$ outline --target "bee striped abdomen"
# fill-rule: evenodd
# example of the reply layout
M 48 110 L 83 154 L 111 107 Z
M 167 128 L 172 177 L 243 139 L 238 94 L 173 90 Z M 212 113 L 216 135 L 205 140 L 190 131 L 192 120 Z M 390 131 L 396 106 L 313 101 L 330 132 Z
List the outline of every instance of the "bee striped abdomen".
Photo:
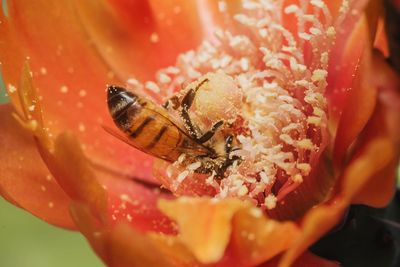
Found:
M 168 115 L 163 116 L 164 110 L 145 99 L 141 98 L 121 87 L 113 86 L 109 87 L 108 102 L 108 106 L 113 119 L 115 123 L 126 135 L 135 147 L 149 154 L 171 161 L 175 161 L 181 153 L 177 148 L 181 142 L 183 135 L 179 128 L 174 125 L 168 117 Z
M 154 120 L 154 117 L 150 116 L 144 119 L 138 127 L 133 130 L 127 131 L 128 135 L 129 133 L 130 138 L 134 139 L 140 135 L 143 131 L 146 126 L 152 121 Z
M 168 128 L 168 126 L 163 126 L 158 133 L 153 139 L 150 144 L 146 146 L 146 149 L 151 149 L 155 147 L 160 140 L 164 134 L 165 133 L 167 132 Z
M 192 121 L 189 112 L 190 106 L 192 105 L 196 91 L 203 83 L 209 81 L 205 78 L 195 89 L 189 89 L 182 99 L 176 98 L 177 104 L 173 110 L 167 109 L 167 105 L 161 106 L 145 96 L 140 96 L 139 91 L 129 91 L 123 87 L 113 86 L 108 86 L 108 105 L 109 111 L 116 125 L 126 135 L 124 136 L 114 132 L 111 128 L 105 128 L 108 132 L 132 146 L 145 153 L 172 163 L 176 163 L 180 166 L 187 166 L 189 170 L 204 174 L 211 174 L 222 179 L 227 168 L 241 158 L 235 155 L 229 156 L 232 150 L 233 135 L 228 135 L 224 143 L 212 139 L 217 130 L 224 124 L 223 120 L 214 123 L 210 129 L 204 132 L 196 125 Z M 222 133 L 219 138 L 224 137 L 225 133 Z
M 121 130 L 125 131 L 130 127 L 130 123 L 133 117 L 134 117 L 142 110 L 144 106 L 138 101 L 139 97 L 131 92 L 128 91 L 121 87 L 115 86 L 110 86 L 108 89 L 108 99 L 107 101 L 109 110 L 113 119 L 115 123 Z

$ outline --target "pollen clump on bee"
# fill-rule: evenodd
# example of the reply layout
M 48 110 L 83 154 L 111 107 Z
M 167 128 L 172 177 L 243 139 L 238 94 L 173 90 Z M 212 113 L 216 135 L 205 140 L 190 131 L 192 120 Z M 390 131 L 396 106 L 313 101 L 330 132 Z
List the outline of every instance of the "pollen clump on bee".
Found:
M 198 80 L 208 79 L 209 82 L 200 87 L 194 100 L 195 109 L 198 116 L 206 118 L 214 123 L 220 120 L 224 120 L 226 122 L 233 122 L 236 118 L 242 107 L 242 101 L 243 95 L 242 91 L 235 82 L 233 78 L 221 71 L 214 73 L 209 73 Z
M 229 158 L 228 165 L 223 168 L 223 174 L 218 173 L 219 169 L 208 168 L 208 172 L 199 173 L 205 161 L 201 157 L 180 159 L 164 168 L 158 167 L 157 174 L 164 186 L 178 195 L 201 195 L 205 192 L 211 192 L 215 198 L 236 197 L 249 200 L 265 210 L 270 210 L 282 203 L 284 198 L 308 180 L 313 173 L 313 168 L 329 142 L 327 123 L 327 102 L 324 96 L 327 85 L 329 51 L 335 40 L 335 28 L 329 11 L 324 1 L 303 1 L 301 6 L 295 5 L 285 5 L 284 1 L 262 0 L 243 0 L 242 5 L 243 13 L 234 15 L 232 23 L 239 23 L 244 33 L 234 33 L 224 29 L 217 29 L 213 41 L 204 41 L 196 50 L 192 50 L 178 56 L 176 65 L 161 70 L 157 73 L 155 81 L 150 81 L 159 87 L 159 102 L 168 101 L 177 107 L 191 89 L 195 92 L 192 106 L 187 110 L 199 131 L 204 133 L 221 120 L 213 137 L 203 144 L 216 152 L 217 156 Z M 298 30 L 286 28 L 285 21 L 297 21 Z M 229 153 L 225 152 L 229 135 L 231 140 Z M 143 88 L 143 84 L 137 82 L 133 87 L 138 89 Z M 164 175 L 162 169 L 169 170 Z M 340 16 L 335 23 L 340 23 Z

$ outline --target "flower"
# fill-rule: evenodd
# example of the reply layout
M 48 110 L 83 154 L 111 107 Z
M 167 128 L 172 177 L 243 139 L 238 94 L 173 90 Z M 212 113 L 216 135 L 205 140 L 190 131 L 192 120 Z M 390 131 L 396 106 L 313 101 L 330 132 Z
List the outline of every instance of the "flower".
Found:
M 5 42 L 0 43 L 1 70 L 12 104 L 0 106 L 4 130 L 1 134 L 1 163 L 0 192 L 7 200 L 52 224 L 81 231 L 103 261 L 111 266 L 288 266 L 295 262 L 307 266 L 337 266 L 306 251 L 309 246 L 338 223 L 349 203 L 361 203 L 377 207 L 385 206 L 393 195 L 395 167 L 398 159 L 398 126 L 396 122 L 399 109 L 398 78 L 379 51 L 371 49 L 375 45 L 385 52 L 379 17 L 379 3 L 364 1 L 315 1 L 286 4 L 280 1 L 170 1 L 73 1 L 53 3 L 46 1 L 7 1 L 1 17 L 0 33 Z M 235 133 L 242 162 L 233 163 L 222 180 L 183 172 L 190 166 L 175 164 L 170 168 L 158 161 L 152 175 L 153 158 L 129 147 L 103 130 L 101 125 L 112 125 L 103 90 L 106 84 L 128 84 L 136 90 L 141 90 L 158 102 L 173 95 L 183 84 L 196 81 L 210 70 L 208 90 L 217 96 L 210 99 L 199 90 L 195 122 L 209 126 L 221 117 L 232 123 L 231 132 Z M 247 101 L 245 110 L 237 100 L 243 94 Z M 159 189 L 159 180 L 174 195 Z M 214 35 L 215 24 L 223 29 Z M 224 105 L 231 107 L 232 113 L 225 112 Z M 157 81 L 139 82 L 151 79 L 155 73 Z M 236 91 L 227 92 L 227 85 Z M 202 38 L 210 41 L 201 44 Z M 274 156 L 265 158 L 262 153 Z

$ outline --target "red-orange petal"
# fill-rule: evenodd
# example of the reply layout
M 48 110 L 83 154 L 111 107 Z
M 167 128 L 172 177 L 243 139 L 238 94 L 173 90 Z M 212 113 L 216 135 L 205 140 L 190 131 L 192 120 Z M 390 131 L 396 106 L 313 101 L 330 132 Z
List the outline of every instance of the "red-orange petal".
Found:
M 232 229 L 231 222 L 234 215 L 237 211 L 246 207 L 246 204 L 238 200 L 233 199 L 229 200 L 224 200 L 212 203 L 209 198 L 193 199 L 182 197 L 174 201 L 159 201 L 159 208 L 171 218 L 177 221 L 182 242 L 189 248 L 200 262 L 207 263 L 214 263 L 221 259 L 229 242 Z
M 112 124 L 105 101 L 106 97 L 105 90 L 106 84 L 116 82 L 107 66 L 94 48 L 77 15 L 76 8 L 71 1 L 61 1 L 49 3 L 48 1 L 8 1 L 9 9 L 9 17 L 1 16 L 0 34 L 4 41 L 0 45 L 0 60 L 2 64 L 3 77 L 7 86 L 11 85 L 17 87 L 23 63 L 29 56 L 34 82 L 42 99 L 42 105 L 44 112 L 44 124 L 54 136 L 66 129 L 73 131 L 84 144 L 85 152 L 94 164 L 108 163 L 110 169 L 117 170 L 123 175 L 137 176 L 151 179 L 151 158 L 144 154 L 138 152 L 104 131 L 102 124 Z M 16 102 L 15 94 L 11 94 L 14 105 L 19 106 Z
M 71 133 L 65 132 L 56 137 L 54 151 L 49 151 L 44 147 L 39 144 L 39 148 L 42 156 L 46 164 L 65 192 L 75 201 L 84 203 L 90 206 L 95 214 L 100 217 L 105 216 L 107 204 L 107 197 L 104 189 L 97 180 L 94 172 L 87 161 L 79 143 Z
M 176 0 L 156 1 L 128 1 L 103 0 L 95 2 L 85 1 L 75 1 L 83 26 L 92 40 L 97 50 L 121 80 L 125 82 L 130 78 L 147 79 L 153 79 L 155 73 L 159 68 L 174 64 L 178 53 L 191 49 L 198 45 L 202 39 L 204 34 L 200 15 L 199 17 L 196 0 L 180 1 Z
M 83 203 L 91 208 L 93 215 L 102 220 L 104 224 L 114 223 L 121 215 L 126 216 L 125 220 L 130 221 L 141 230 L 148 229 L 171 232 L 172 227 L 167 219 L 156 209 L 156 200 L 160 195 L 155 192 L 151 192 L 138 185 L 133 181 L 99 168 L 88 160 L 74 134 L 64 132 L 58 135 L 54 142 L 43 127 L 42 112 L 40 102 L 35 89 L 32 83 L 29 68 L 25 66 L 18 92 L 23 114 L 18 117 L 21 122 L 35 138 L 38 150 L 50 171 L 66 193 L 77 202 Z
M 152 233 L 144 234 L 127 224 L 127 221 L 121 222 L 114 225 L 102 225 L 92 214 L 88 206 L 76 203 L 71 204 L 71 214 L 80 231 L 83 233 L 95 251 L 103 260 L 109 266 L 139 266 L 170 266 L 195 267 L 200 265 L 193 256 L 179 240 L 174 236 L 165 235 L 158 233 Z
M 25 209 L 33 214 L 49 223 L 62 227 L 69 228 L 75 228 L 74 224 L 69 216 L 68 207 L 71 200 L 60 187 L 50 173 L 47 167 L 43 162 L 38 152 L 33 138 L 12 116 L 14 109 L 8 105 L 2 105 L 0 108 L 0 120 L 2 124 L 2 132 L 0 140 L 0 191 L 1 195 L 18 206 Z
M 265 217 L 256 209 L 239 210 L 235 215 L 232 222 L 233 226 L 232 234 L 229 249 L 234 262 L 239 266 L 255 266 L 271 259 L 288 249 L 300 234 L 298 226 L 293 222 L 289 221 L 283 222 L 279 222 Z
M 362 133 L 359 144 L 356 144 L 356 148 L 364 146 L 376 138 L 385 138 L 391 141 L 393 149 L 388 149 L 387 154 L 392 153 L 392 158 L 387 165 L 364 184 L 359 192 L 354 196 L 353 203 L 360 203 L 376 207 L 384 207 L 391 199 L 395 190 L 395 180 L 396 166 L 399 156 L 399 152 L 394 152 L 394 147 L 398 146 L 400 139 L 400 127 L 398 123 L 400 119 L 400 95 L 397 89 L 400 89 L 400 80 L 391 68 L 387 64 L 382 54 L 376 51 L 372 57 L 373 63 L 372 65 L 374 74 L 373 82 L 378 88 L 378 102 L 373 115 Z
M 170 267 L 174 266 L 170 262 L 157 248 L 153 241 L 145 235 L 143 235 L 127 225 L 119 224 L 110 232 L 108 243 L 109 260 L 110 260 L 109 266 L 116 267 L 144 266 L 153 267 L 157 267 L 161 266 Z
M 96 217 L 103 221 L 102 223 L 110 226 L 122 221 L 132 224 L 137 230 L 144 231 L 150 230 L 171 233 L 173 232 L 173 226 L 170 220 L 157 209 L 156 205 L 157 199 L 163 197 L 157 190 L 149 190 L 131 180 L 113 175 L 109 173 L 93 168 L 85 156 L 76 138 L 71 133 L 62 133 L 56 139 L 54 151 L 47 151 L 41 146 L 42 155 L 49 168 L 65 192 L 73 199 L 77 202 L 83 203 L 89 206 Z
M 108 196 L 108 210 L 107 212 L 110 225 L 116 225 L 122 221 L 134 227 L 136 231 L 145 232 L 152 231 L 170 234 L 176 233 L 176 227 L 174 223 L 158 209 L 157 204 L 158 199 L 170 198 L 173 196 L 162 192 L 158 188 L 150 189 L 131 180 L 104 173 L 105 172 L 97 172 L 99 182 L 106 188 Z
M 97 254 L 104 262 L 108 262 L 109 258 L 106 243 L 107 234 L 109 231 L 109 229 L 105 228 L 98 219 L 94 217 L 89 206 L 85 204 L 74 202 L 72 202 L 70 206 L 70 213 L 78 229 L 87 239 L 93 249 Z
M 364 16 L 359 22 L 355 31 L 347 45 L 348 53 L 351 53 L 357 44 L 363 43 L 365 47 L 359 47 L 360 50 L 363 51 L 360 62 L 356 68 L 355 75 L 356 75 L 353 81 L 351 90 L 347 97 L 343 111 L 341 115 L 336 135 L 334 147 L 334 161 L 337 166 L 343 164 L 345 160 L 344 156 L 349 146 L 355 139 L 365 126 L 372 114 L 376 103 L 377 89 L 371 79 L 373 77 L 371 65 L 371 38 L 368 32 L 368 26 L 366 17 Z
M 382 207 L 388 204 L 392 198 L 396 189 L 395 182 L 395 176 L 398 157 L 393 155 L 389 164 L 379 171 L 370 179 L 366 183 L 362 185 L 360 191 L 356 193 L 352 202 L 356 204 L 363 204 L 375 207 Z M 366 143 L 377 136 L 388 137 L 388 132 L 387 125 L 385 119 L 389 112 L 385 108 L 382 103 L 378 103 L 374 115 L 368 124 L 365 130 L 363 143 Z M 391 150 L 386 153 L 390 154 Z M 395 146 L 393 142 L 391 146 Z
M 36 90 L 33 84 L 29 67 L 26 63 L 22 72 L 18 93 L 19 99 L 23 113 L 16 117 L 27 129 L 35 139 L 39 153 L 52 174 L 62 188 L 72 199 L 89 205 L 98 217 L 104 217 L 106 206 L 106 198 L 104 190 L 96 180 L 93 172 L 89 165 L 76 138 L 71 134 L 67 133 L 63 133 L 57 136 L 54 143 L 44 127 L 43 123 L 41 103 Z
M 284 255 L 282 259 L 279 264 L 279 267 L 287 267 L 291 265 L 303 252 L 307 250 L 308 246 L 315 242 L 317 240 L 338 222 L 345 206 L 341 203 L 337 204 L 329 205 L 322 205 L 310 211 L 304 218 L 304 222 L 302 226 L 302 233 L 292 246 Z
M 340 1 L 329 1 L 327 5 L 331 6 L 330 10 L 334 15 L 334 17 L 342 16 L 342 21 L 336 29 L 336 39 L 330 53 L 330 57 L 327 82 L 328 83 L 326 95 L 329 102 L 329 110 L 330 120 L 334 128 L 342 114 L 342 109 L 346 103 L 346 99 L 353 88 L 354 73 L 355 73 L 361 57 L 364 48 L 367 44 L 365 38 L 364 26 L 366 26 L 364 22 L 364 10 L 370 1 L 364 0 L 355 1 L 349 2 L 349 10 L 340 15 L 339 6 L 344 2 Z M 361 39 L 357 39 L 361 36 Z
M 94 250 L 103 260 L 109 267 L 148 266 L 167 266 L 172 266 L 169 259 L 165 258 L 162 252 L 158 248 L 158 241 L 154 241 L 149 237 L 126 224 L 121 222 L 113 226 L 109 226 L 102 224 L 92 215 L 89 206 L 75 203 L 71 207 L 71 213 L 79 229 L 86 237 Z

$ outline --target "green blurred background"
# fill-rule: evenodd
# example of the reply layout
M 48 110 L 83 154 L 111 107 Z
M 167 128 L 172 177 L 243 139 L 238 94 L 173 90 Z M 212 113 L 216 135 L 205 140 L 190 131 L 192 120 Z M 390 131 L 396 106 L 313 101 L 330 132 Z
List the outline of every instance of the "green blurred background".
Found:
M 0 69 L 0 104 L 6 103 L 8 102 L 7 93 L 6 95 L 6 90 L 2 75 L 1 68 Z
M 100 267 L 104 266 L 91 249 L 82 235 L 78 233 L 57 228 L 42 221 L 21 209 L 15 207 L 10 204 L 0 197 L 0 267 L 68 267 L 72 266 L 83 267 Z

